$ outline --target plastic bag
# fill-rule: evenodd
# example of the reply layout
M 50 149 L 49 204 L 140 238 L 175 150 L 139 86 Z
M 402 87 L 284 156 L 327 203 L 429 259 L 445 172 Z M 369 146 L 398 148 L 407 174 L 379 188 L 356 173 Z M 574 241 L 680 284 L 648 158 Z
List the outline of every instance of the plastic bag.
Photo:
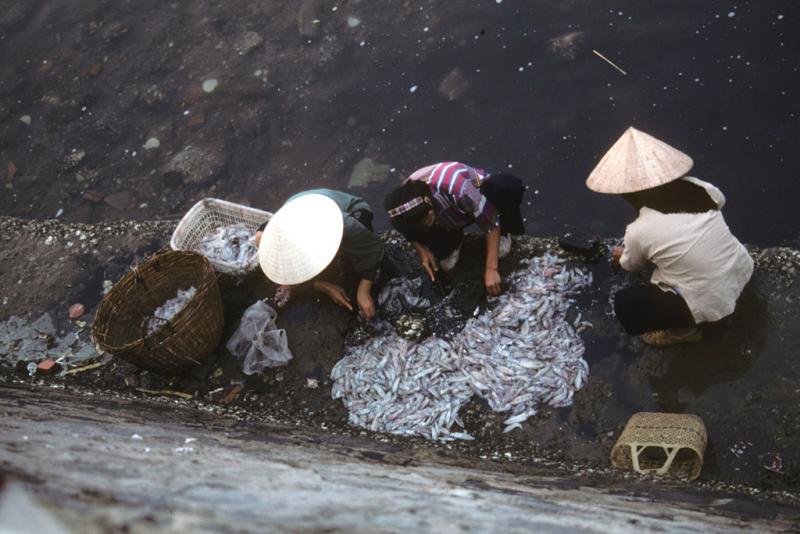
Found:
M 270 306 L 263 301 L 257 301 L 246 310 L 237 329 L 226 344 L 226 348 L 242 362 L 242 371 L 248 375 L 260 373 L 267 367 L 276 367 L 286 365 L 292 358 L 292 354 L 288 347 L 288 341 L 285 330 L 277 328 L 275 322 L 278 313 Z

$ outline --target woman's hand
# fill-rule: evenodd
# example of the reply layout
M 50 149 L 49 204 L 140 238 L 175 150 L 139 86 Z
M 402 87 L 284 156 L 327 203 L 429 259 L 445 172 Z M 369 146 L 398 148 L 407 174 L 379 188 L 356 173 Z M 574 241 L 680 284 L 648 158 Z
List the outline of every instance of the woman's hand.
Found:
M 420 264 L 423 269 L 428 275 L 432 282 L 436 280 L 436 273 L 438 270 L 438 263 L 432 252 L 426 247 L 418 243 L 412 243 L 418 254 L 420 259 Z
M 618 246 L 619 247 L 614 247 L 612 250 L 612 259 L 613 263 L 618 265 L 620 261 L 620 259 L 624 251 L 624 247 Z
M 490 296 L 498 296 L 501 292 L 501 279 L 499 273 L 496 269 L 486 269 L 484 276 L 484 281 L 487 292 Z
M 372 282 L 363 278 L 359 283 L 357 291 L 357 304 L 360 312 L 364 319 L 371 320 L 375 317 L 376 313 L 374 302 L 371 296 L 371 292 Z
M 323 281 L 314 281 L 314 288 L 319 291 L 325 293 L 333 301 L 351 311 L 353 311 L 353 307 L 348 298 L 346 293 L 343 288 L 335 284 Z

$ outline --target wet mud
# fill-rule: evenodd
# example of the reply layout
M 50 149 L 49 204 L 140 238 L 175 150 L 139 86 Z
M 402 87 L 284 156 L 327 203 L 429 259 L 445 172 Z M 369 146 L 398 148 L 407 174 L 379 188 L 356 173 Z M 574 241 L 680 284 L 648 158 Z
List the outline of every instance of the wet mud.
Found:
M 700 414 L 708 429 L 709 445 L 699 486 L 730 488 L 793 503 L 800 487 L 797 439 L 800 426 L 796 405 L 800 364 L 794 356 L 799 341 L 793 323 L 799 298 L 797 280 L 800 252 L 792 249 L 752 250 L 757 270 L 734 315 L 718 324 L 704 326 L 704 340 L 697 344 L 656 350 L 625 334 L 609 312 L 609 295 L 612 288 L 631 281 L 629 276 L 610 266 L 606 256 L 594 264 L 579 264 L 594 274 L 593 288 L 579 297 L 576 306 L 594 325 L 582 334 L 591 371 L 587 385 L 576 394 L 573 407 L 555 409 L 544 407 L 518 430 L 503 435 L 503 417 L 475 399 L 460 411 L 468 432 L 478 438 L 473 442 L 440 444 L 421 439 L 405 439 L 350 427 L 342 404 L 330 398 L 330 370 L 341 357 L 345 343 L 357 343 L 375 332 L 335 304 L 311 295 L 297 297 L 279 314 L 278 325 L 286 329 L 294 358 L 287 367 L 268 369 L 262 375 L 244 376 L 237 361 L 221 345 L 204 366 L 183 377 L 166 377 L 140 370 L 121 360 L 99 360 L 103 365 L 73 374 L 29 377 L 24 362 L 0 364 L 0 382 L 45 393 L 51 386 L 82 396 L 121 396 L 149 402 L 174 402 L 196 410 L 215 413 L 247 424 L 268 423 L 388 443 L 397 447 L 451 458 L 483 460 L 496 464 L 498 469 L 516 469 L 522 466 L 559 467 L 567 472 L 598 473 L 613 478 L 622 474 L 609 469 L 609 452 L 629 416 L 638 411 L 665 411 Z M 143 248 L 167 243 L 171 224 L 142 225 L 133 233 L 134 223 L 118 223 L 94 226 L 28 222 L 0 218 L 6 246 L 3 265 L 17 265 L 14 271 L 0 271 L 2 287 L 17 290 L 16 278 L 24 271 L 32 277 L 24 283 L 25 292 L 43 309 L 50 309 L 64 330 L 76 327 L 66 316 L 72 295 L 69 281 L 80 273 L 69 266 L 84 253 L 63 243 L 45 245 L 46 237 L 72 235 L 79 228 L 90 236 L 107 235 L 115 244 L 99 248 L 87 270 L 98 273 L 111 250 L 120 265 L 136 259 Z M 225 298 L 226 328 L 223 341 L 231 335 L 243 310 L 258 298 L 271 298 L 275 288 L 257 274 L 237 282 L 231 278 L 219 279 Z M 443 288 L 454 297 L 481 277 L 481 242 L 469 239 L 464 259 Z M 510 258 L 501 261 L 501 274 L 507 274 L 525 258 L 548 251 L 560 252 L 556 239 L 526 238 L 515 245 Z M 421 275 L 409 248 L 391 232 L 384 235 L 395 274 Z M 438 325 L 443 330 L 458 329 L 472 309 L 472 300 L 464 313 L 454 303 L 451 318 Z M 91 295 L 80 293 L 87 310 L 94 311 L 102 295 L 101 283 Z M 43 278 L 56 276 L 64 289 L 57 293 Z M 41 269 L 41 256 L 56 259 L 47 269 Z M 20 309 L 4 308 L 3 321 L 11 312 L 22 313 Z M 309 387 L 309 378 L 318 380 L 319 388 Z M 158 395 L 141 391 L 166 391 Z M 189 399 L 172 396 L 177 391 Z M 28 242 L 28 249 L 14 245 Z
M 182 4 L 149 0 L 128 4 L 101 1 L 21 3 L 0 1 L 0 186 L 0 214 L 39 218 L 60 216 L 73 222 L 179 217 L 196 201 L 210 195 L 273 210 L 297 190 L 322 186 L 352 190 L 376 207 L 401 176 L 434 161 L 457 159 L 494 171 L 512 172 L 525 179 L 532 193 L 525 214 L 530 235 L 557 235 L 569 228 L 617 236 L 625 220 L 621 201 L 593 194 L 584 187 L 585 177 L 605 150 L 630 124 L 668 141 L 695 158 L 694 174 L 719 186 L 728 197 L 727 220 L 741 240 L 761 246 L 798 243 L 800 222 L 791 202 L 800 192 L 795 176 L 800 164 L 792 143 L 798 138 L 798 33 L 791 31 L 800 16 L 797 2 L 672 2 L 668 7 L 628 0 L 611 3 L 583 0 L 542 3 L 510 1 L 394 3 L 390 6 L 355 0 L 336 2 L 324 0 Z M 624 76 L 593 53 L 595 49 L 626 71 Z M 376 209 L 376 227 L 388 228 L 386 216 Z

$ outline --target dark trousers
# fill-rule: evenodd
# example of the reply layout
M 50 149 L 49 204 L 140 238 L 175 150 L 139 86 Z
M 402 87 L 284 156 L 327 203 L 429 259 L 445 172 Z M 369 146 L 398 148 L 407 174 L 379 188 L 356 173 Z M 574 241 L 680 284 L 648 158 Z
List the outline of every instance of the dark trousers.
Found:
M 621 289 L 615 296 L 614 306 L 616 315 L 629 335 L 637 335 L 656 330 L 695 326 L 696 324 L 685 300 L 680 296 L 671 292 L 663 291 L 653 284 L 644 284 Z
M 502 235 L 520 235 L 526 233 L 520 209 L 524 192 L 526 188 L 520 179 L 512 175 L 504 173 L 488 176 L 481 186 L 481 192 L 487 200 L 497 211 Z M 460 246 L 464 237 L 462 229 L 445 229 L 435 225 L 429 229 L 408 234 L 407 238 L 425 245 L 434 255 L 438 259 L 445 258 Z

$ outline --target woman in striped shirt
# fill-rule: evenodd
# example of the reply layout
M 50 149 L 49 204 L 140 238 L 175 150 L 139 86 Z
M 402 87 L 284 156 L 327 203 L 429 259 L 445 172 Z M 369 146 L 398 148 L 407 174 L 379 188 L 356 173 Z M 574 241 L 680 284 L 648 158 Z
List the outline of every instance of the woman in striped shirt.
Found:
M 394 227 L 410 241 L 419 255 L 421 266 L 433 281 L 440 266 L 446 272 L 452 269 L 458 261 L 464 228 L 474 223 L 486 236 L 486 258 L 484 281 L 488 294 L 495 295 L 500 294 L 500 277 L 498 271 L 498 258 L 508 253 L 511 243 L 509 234 L 518 235 L 525 233 L 520 208 L 525 187 L 520 179 L 509 174 L 488 175 L 485 171 L 457 162 L 441 162 L 417 170 L 385 198 L 384 204 Z

